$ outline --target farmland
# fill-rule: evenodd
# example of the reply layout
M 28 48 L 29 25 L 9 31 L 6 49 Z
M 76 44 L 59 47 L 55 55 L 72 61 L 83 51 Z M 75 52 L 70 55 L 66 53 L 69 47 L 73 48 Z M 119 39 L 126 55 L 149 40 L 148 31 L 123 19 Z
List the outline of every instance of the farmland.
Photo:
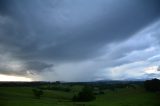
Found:
M 114 90 L 112 89 L 103 89 L 103 94 L 96 94 L 96 99 L 92 101 L 86 102 L 73 102 L 72 99 L 73 95 L 77 93 L 82 89 L 84 85 L 77 85 L 75 84 L 73 85 L 61 84 L 61 86 L 66 86 L 71 89 L 70 90 L 70 91 L 57 90 L 53 89 L 46 89 L 46 85 L 40 86 L 43 91 L 43 95 L 38 99 L 34 96 L 32 89 L 36 87 L 20 87 L 16 86 L 8 87 L 0 87 L 0 105 L 3 106 L 78 106 L 82 105 L 89 106 L 160 106 L 160 104 L 159 99 L 160 95 L 157 91 L 157 93 L 148 92 L 144 89 L 142 85 L 135 85 L 135 87 L 130 87 L 116 88 L 115 86 Z

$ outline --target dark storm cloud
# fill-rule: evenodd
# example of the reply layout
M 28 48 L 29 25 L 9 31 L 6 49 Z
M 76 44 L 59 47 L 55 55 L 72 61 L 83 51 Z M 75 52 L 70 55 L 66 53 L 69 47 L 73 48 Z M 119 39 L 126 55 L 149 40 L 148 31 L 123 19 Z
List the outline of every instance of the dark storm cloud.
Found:
M 54 65 L 41 62 L 31 61 L 26 63 L 27 65 L 26 69 L 30 70 L 33 71 L 31 70 L 35 71 L 40 72 L 51 67 L 54 67 L 52 66 Z
M 9 7 L 10 4 L 8 0 L 0 0 L 0 14 L 3 15 L 7 13 L 8 12 L 8 8 L 6 7 Z
M 5 44 L 12 47 L 17 45 L 19 50 L 17 55 L 21 58 L 26 58 L 30 57 L 35 58 L 51 59 L 62 60 L 68 59 L 72 60 L 77 59 L 84 59 L 93 56 L 97 56 L 97 50 L 108 43 L 120 41 L 125 39 L 129 37 L 148 24 L 149 24 L 158 18 L 160 14 L 159 13 L 160 9 L 158 1 L 142 1 L 144 0 L 136 1 L 132 1 L 128 2 L 124 0 L 119 2 L 123 4 L 118 5 L 113 3 L 114 7 L 106 8 L 105 9 L 105 5 L 99 4 L 103 6 L 102 17 L 97 16 L 98 18 L 95 17 L 92 22 L 83 24 L 76 29 L 66 31 L 66 29 L 58 29 L 58 31 L 54 22 L 50 27 L 47 22 L 48 18 L 49 17 L 43 18 L 46 15 L 52 16 L 54 13 L 49 15 L 49 9 L 53 10 L 58 11 L 56 4 L 59 4 L 55 1 L 53 5 L 49 5 L 49 1 L 21 1 L 13 0 L 13 5 L 11 6 L 7 1 L 3 3 L 5 8 L 9 10 L 8 14 L 11 19 L 16 22 L 11 25 L 7 25 L 6 28 L 3 28 L 6 32 L 1 38 Z M 93 9 L 91 4 L 88 4 L 92 1 L 87 1 L 88 5 L 84 8 L 89 9 Z M 73 19 L 75 18 L 73 10 L 69 10 L 68 16 L 73 15 Z M 60 14 L 67 18 L 63 12 L 67 8 L 60 7 L 62 10 Z M 80 15 L 87 15 L 88 13 L 84 11 L 84 14 Z M 71 2 L 70 6 L 76 5 Z M 107 2 L 103 1 L 107 7 Z M 95 14 L 100 11 L 96 10 Z M 80 10 L 83 11 L 83 10 L 81 6 Z M 111 11 L 105 12 L 108 10 L 107 9 Z M 47 12 L 46 13 L 40 13 L 42 12 Z M 93 1 L 92 3 L 97 3 Z M 6 10 L 1 10 L 4 12 Z M 70 24 L 75 24 L 73 23 L 69 23 Z M 69 22 L 71 21 L 68 19 Z M 5 4 L 8 3 L 8 5 Z M 88 7 L 91 6 L 91 8 Z
M 136 0 L 132 1 L 124 0 L 119 1 L 117 0 L 86 0 L 72 0 L 68 1 L 62 0 L 63 1 L 55 0 L 33 0 L 35 1 L 27 0 L 0 0 L 0 46 L 4 47 L 0 51 L 0 53 L 9 53 L 13 57 L 18 60 L 24 62 L 25 66 L 24 70 L 32 70 L 41 72 L 42 71 L 53 66 L 52 64 L 59 62 L 80 61 L 97 57 L 103 54 L 103 50 L 101 51 L 102 48 L 107 45 L 113 43 L 118 43 L 132 37 L 135 34 L 158 19 L 159 19 L 160 15 L 160 4 L 159 0 Z M 119 53 L 111 53 L 111 58 L 115 59 L 115 64 L 123 64 L 123 61 L 128 62 L 128 60 L 116 61 L 116 59 L 125 56 L 125 53 L 129 51 L 138 50 L 145 47 L 137 47 L 122 47 L 124 51 L 120 53 L 121 50 L 115 50 Z M 115 45 L 112 49 L 116 49 Z

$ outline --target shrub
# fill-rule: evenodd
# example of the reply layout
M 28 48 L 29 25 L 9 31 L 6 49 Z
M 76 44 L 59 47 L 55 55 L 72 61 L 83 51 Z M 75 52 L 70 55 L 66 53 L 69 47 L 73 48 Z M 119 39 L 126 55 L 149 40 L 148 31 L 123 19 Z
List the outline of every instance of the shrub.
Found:
M 72 99 L 72 101 L 76 101 L 83 102 L 91 101 L 95 99 L 95 94 L 94 96 L 93 89 L 91 87 L 87 86 L 86 86 L 77 94 L 79 95 L 74 95 Z
M 43 95 L 43 91 L 40 89 L 34 89 L 32 90 L 36 98 L 40 99 L 40 96 Z

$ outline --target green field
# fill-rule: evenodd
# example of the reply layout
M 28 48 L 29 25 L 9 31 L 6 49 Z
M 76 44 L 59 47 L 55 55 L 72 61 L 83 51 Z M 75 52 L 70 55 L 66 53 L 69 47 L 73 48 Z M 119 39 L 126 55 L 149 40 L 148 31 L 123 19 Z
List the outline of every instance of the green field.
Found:
M 147 92 L 141 87 L 137 87 L 136 89 L 130 88 L 124 88 L 113 90 L 115 91 L 107 90 L 106 89 L 105 94 L 97 95 L 96 96 L 96 100 L 90 102 L 78 103 L 73 103 L 71 100 L 72 96 L 79 87 L 72 86 L 72 91 L 68 92 L 59 91 L 51 90 L 44 90 L 44 94 L 40 99 L 36 99 L 33 94 L 32 89 L 33 88 L 27 87 L 0 87 L 0 106 L 82 106 L 79 104 L 85 104 L 85 106 L 160 106 L 160 94 Z

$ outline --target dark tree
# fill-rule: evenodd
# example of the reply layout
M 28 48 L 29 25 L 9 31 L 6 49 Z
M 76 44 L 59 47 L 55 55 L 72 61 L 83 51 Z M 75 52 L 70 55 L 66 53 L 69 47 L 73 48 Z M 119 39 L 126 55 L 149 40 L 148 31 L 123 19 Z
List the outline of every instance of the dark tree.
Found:
M 95 99 L 95 94 L 94 96 L 93 89 L 91 87 L 87 86 L 86 86 L 77 94 L 79 95 L 74 95 L 72 99 L 74 101 L 84 102 L 91 101 Z
M 148 80 L 144 82 L 144 86 L 147 91 L 155 92 L 160 91 L 160 80 L 158 79 L 151 79 L 153 80 Z
M 41 95 L 43 95 L 43 91 L 40 89 L 34 89 L 32 90 L 36 98 L 40 99 Z
M 60 81 L 56 81 L 55 84 L 58 85 L 62 83 Z

